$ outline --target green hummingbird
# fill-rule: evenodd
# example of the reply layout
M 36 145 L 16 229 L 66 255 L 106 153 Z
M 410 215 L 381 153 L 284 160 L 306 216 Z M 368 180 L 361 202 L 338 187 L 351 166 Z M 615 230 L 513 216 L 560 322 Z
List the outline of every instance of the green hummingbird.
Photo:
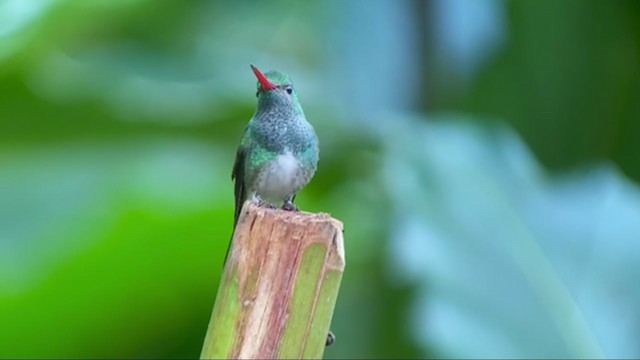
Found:
M 289 77 L 281 72 L 271 71 L 263 73 L 251 64 L 252 70 L 257 78 L 257 106 L 256 111 L 246 128 L 237 152 L 231 179 L 235 181 L 235 201 L 234 230 L 244 203 L 248 198 L 260 205 L 274 208 L 281 203 L 284 210 L 297 211 L 294 201 L 296 194 L 309 183 L 316 171 L 319 158 L 319 142 L 313 126 L 307 121 L 297 94 Z
M 235 199 L 234 232 L 244 202 L 249 199 L 260 205 L 275 208 L 277 204 L 282 204 L 282 210 L 297 211 L 294 201 L 296 194 L 309 183 L 316 171 L 319 158 L 319 142 L 313 126 L 307 121 L 298 97 L 291 80 L 287 75 L 276 71 L 262 72 L 252 65 L 252 70 L 257 78 L 257 95 L 258 101 L 256 111 L 244 131 L 241 143 L 237 151 L 231 179 L 235 181 L 234 188 Z M 330 330 L 326 340 L 326 346 L 332 345 L 336 338 Z

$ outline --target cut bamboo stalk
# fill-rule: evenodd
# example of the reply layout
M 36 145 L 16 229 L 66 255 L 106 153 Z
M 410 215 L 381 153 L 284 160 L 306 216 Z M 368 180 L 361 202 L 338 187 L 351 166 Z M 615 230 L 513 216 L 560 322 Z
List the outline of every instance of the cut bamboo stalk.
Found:
M 225 266 L 200 358 L 257 359 L 285 358 L 316 359 L 323 357 L 325 344 L 345 265 L 342 229 L 342 223 L 325 214 L 314 214 L 270 209 L 259 207 L 248 201 L 244 205 L 232 242 L 231 252 Z

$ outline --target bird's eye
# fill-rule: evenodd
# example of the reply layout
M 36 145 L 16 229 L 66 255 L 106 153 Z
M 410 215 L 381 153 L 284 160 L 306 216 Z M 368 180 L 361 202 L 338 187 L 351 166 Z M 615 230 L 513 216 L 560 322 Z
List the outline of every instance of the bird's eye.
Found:
M 285 89 L 288 94 L 292 94 L 293 90 L 291 87 L 288 87 Z

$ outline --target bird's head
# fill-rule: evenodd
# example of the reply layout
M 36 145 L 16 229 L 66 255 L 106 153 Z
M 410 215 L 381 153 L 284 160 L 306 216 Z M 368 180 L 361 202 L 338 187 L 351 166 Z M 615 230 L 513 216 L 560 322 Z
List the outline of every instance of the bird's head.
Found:
M 257 94 L 259 106 L 262 104 L 266 105 L 273 104 L 271 105 L 292 106 L 299 107 L 298 97 L 291 80 L 287 75 L 276 71 L 268 71 L 263 74 L 259 69 L 252 65 L 250 66 L 257 78 Z

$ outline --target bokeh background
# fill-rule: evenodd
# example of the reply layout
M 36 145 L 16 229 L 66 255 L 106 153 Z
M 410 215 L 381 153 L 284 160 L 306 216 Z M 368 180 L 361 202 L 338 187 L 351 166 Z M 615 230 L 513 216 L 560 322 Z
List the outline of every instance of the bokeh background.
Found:
M 325 352 L 326 358 L 527 357 L 582 358 L 640 358 L 640 1 L 501 1 L 497 0 L 238 2 L 199 1 L 1 0 L 0 5 L 0 357 L 198 358 L 211 312 L 232 223 L 233 199 L 230 172 L 242 131 L 255 109 L 255 79 L 248 65 L 284 71 L 293 78 L 309 120 L 314 124 L 321 142 L 321 159 L 316 178 L 297 198 L 304 210 L 328 212 L 345 223 L 347 265 L 332 327 L 338 342 Z

